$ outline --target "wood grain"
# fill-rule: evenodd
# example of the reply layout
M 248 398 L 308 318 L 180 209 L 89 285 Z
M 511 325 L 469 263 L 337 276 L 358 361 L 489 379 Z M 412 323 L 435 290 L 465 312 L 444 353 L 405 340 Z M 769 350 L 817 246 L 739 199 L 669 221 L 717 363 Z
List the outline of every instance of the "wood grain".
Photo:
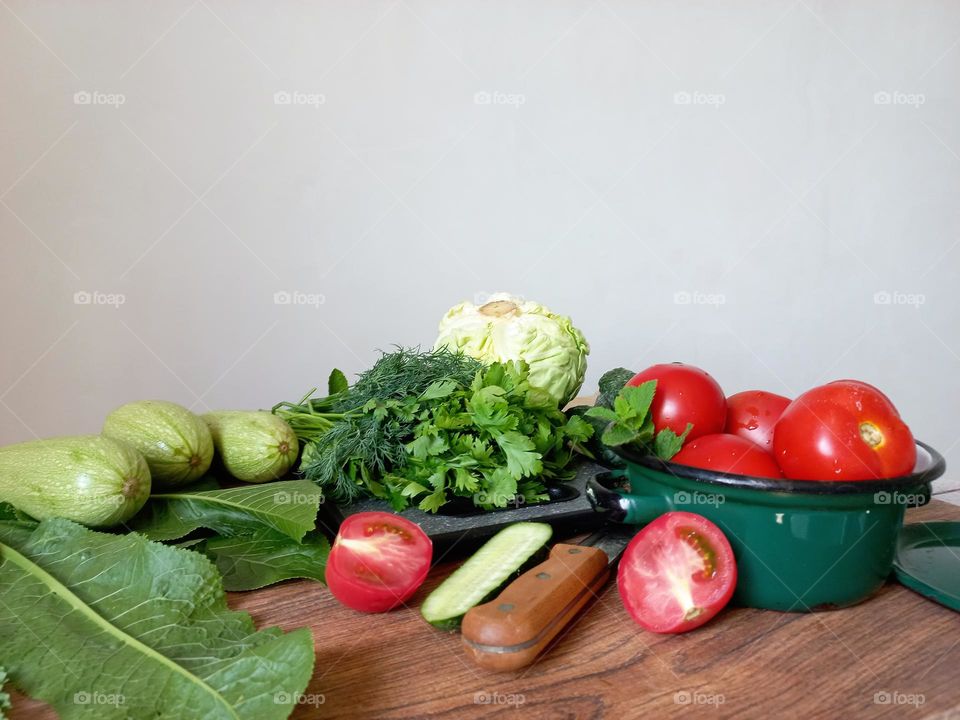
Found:
M 230 606 L 250 612 L 259 625 L 278 625 L 288 630 L 305 624 L 313 629 L 317 653 L 316 671 L 294 718 L 544 718 L 760 718 L 783 717 L 836 718 L 960 718 L 960 616 L 896 584 L 888 583 L 873 599 L 854 608 L 815 614 L 788 614 L 739 608 L 729 609 L 703 628 L 683 636 L 661 636 L 642 631 L 624 612 L 612 581 L 544 656 L 521 672 L 502 674 L 482 670 L 466 660 L 458 635 L 440 632 L 423 622 L 417 609 L 426 595 L 456 564 L 442 561 L 407 607 L 381 616 L 361 615 L 339 605 L 320 584 L 294 581 L 260 591 L 230 594 Z M 926 507 L 909 511 L 907 521 L 960 519 L 960 508 L 936 500 Z M 56 717 L 40 703 L 17 696 L 13 719 Z M 896 703 L 876 703 L 877 693 L 896 694 Z

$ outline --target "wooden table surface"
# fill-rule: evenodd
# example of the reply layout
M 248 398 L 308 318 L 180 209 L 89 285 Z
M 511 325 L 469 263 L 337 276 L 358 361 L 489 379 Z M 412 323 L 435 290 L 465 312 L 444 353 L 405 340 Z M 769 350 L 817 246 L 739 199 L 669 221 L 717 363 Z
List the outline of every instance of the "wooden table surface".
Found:
M 813 614 L 792 614 L 737 608 L 727 610 L 703 628 L 681 636 L 654 635 L 638 628 L 624 611 L 612 581 L 553 647 L 534 666 L 515 674 L 491 674 L 468 663 L 461 649 L 459 635 L 440 632 L 423 622 L 417 608 L 424 598 L 456 565 L 441 561 L 406 608 L 374 617 L 344 609 L 319 583 L 293 581 L 259 591 L 229 594 L 230 607 L 249 611 L 259 626 L 278 625 L 287 630 L 308 624 L 313 630 L 317 652 L 315 673 L 293 718 L 505 718 L 514 717 L 557 718 L 768 718 L 772 717 L 849 718 L 960 718 L 960 615 L 890 582 L 874 598 L 854 608 Z M 960 519 L 960 507 L 937 501 L 908 513 L 907 521 Z M 16 696 L 13 719 L 55 717 L 44 705 Z

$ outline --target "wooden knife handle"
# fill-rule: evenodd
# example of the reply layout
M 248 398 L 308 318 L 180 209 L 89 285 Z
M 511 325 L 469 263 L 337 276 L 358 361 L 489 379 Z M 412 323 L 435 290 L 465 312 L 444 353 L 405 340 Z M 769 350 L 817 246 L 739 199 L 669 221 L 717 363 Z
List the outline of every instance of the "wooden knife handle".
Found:
M 497 671 L 512 671 L 528 665 L 569 622 L 580 609 L 597 594 L 609 577 L 609 560 L 604 552 L 594 547 L 558 544 L 551 549 L 548 559 L 522 575 L 506 587 L 494 601 L 474 607 L 466 613 L 461 626 L 463 646 L 468 656 L 482 667 Z

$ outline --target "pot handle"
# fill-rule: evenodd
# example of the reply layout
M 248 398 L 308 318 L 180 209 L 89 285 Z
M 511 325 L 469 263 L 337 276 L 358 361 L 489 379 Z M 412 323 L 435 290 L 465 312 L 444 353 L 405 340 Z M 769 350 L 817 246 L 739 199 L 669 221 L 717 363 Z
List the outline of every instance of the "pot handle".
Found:
M 585 493 L 594 509 L 599 512 L 606 512 L 611 521 L 635 525 L 645 525 L 673 508 L 666 498 L 661 496 L 645 496 L 621 493 L 612 486 L 614 480 L 625 476 L 624 471 L 614 470 L 589 477 L 586 484 Z M 603 484 L 605 479 L 610 486 Z

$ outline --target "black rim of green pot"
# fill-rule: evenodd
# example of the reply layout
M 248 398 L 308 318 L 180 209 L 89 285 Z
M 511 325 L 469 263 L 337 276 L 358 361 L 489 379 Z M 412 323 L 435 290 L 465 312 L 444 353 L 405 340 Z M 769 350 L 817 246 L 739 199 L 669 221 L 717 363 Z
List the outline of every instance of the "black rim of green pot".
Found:
M 929 483 L 945 473 L 946 465 L 944 457 L 929 445 L 917 440 L 918 458 L 913 474 L 896 478 L 850 482 L 776 479 L 718 472 L 666 461 L 651 455 L 643 455 L 628 447 L 612 448 L 620 457 L 628 462 L 685 479 L 716 485 L 775 492 L 814 495 L 872 494 L 885 491 L 896 491 Z

